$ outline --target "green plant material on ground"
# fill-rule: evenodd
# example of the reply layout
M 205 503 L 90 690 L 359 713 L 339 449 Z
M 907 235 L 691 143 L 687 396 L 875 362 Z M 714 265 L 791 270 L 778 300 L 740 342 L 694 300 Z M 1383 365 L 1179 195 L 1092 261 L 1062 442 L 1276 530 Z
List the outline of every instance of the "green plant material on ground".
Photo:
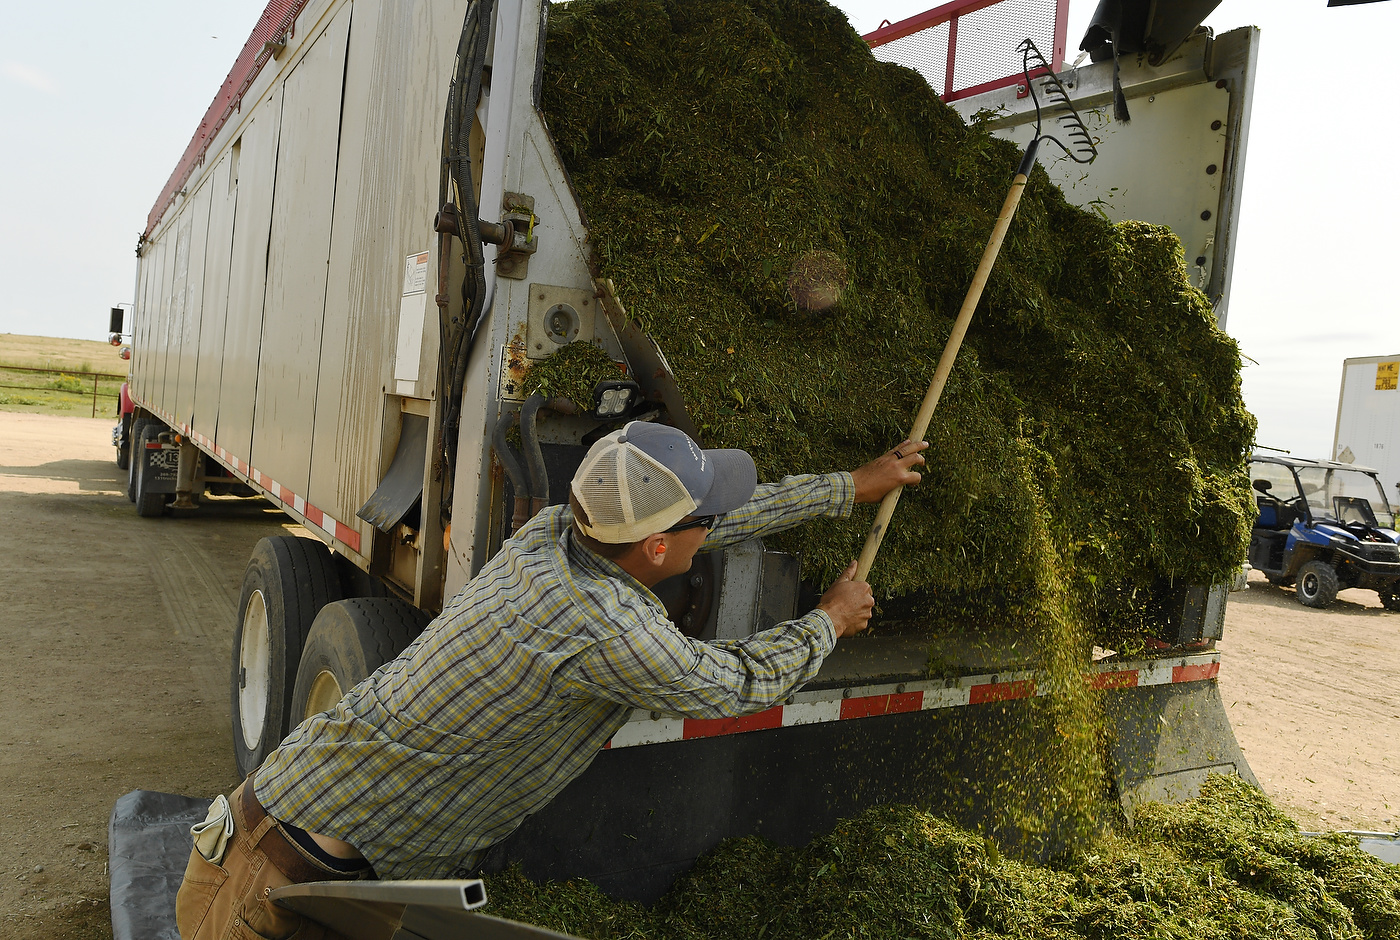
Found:
M 964 122 L 912 71 L 876 60 L 840 11 L 818 0 L 577 0 L 551 9 L 542 105 L 586 214 L 599 274 L 612 278 L 632 313 L 664 348 L 707 446 L 743 447 L 753 454 L 763 476 L 855 467 L 903 439 L 932 374 L 1017 164 L 1016 147 Z M 1238 347 L 1215 326 L 1209 302 L 1188 280 L 1180 245 L 1168 229 L 1141 223 L 1114 224 L 1070 205 L 1039 169 L 1035 170 L 930 429 L 929 464 L 922 485 L 905 493 L 871 577 L 887 620 L 906 619 L 923 629 L 1045 616 L 1046 606 L 1072 608 L 1092 623 L 1096 642 L 1118 646 L 1141 625 L 1144 591 L 1162 578 L 1220 584 L 1239 565 L 1254 513 L 1244 462 L 1255 426 L 1240 397 Z M 874 510 L 860 506 L 851 520 L 821 520 L 782 536 L 776 546 L 803 554 L 804 577 L 828 583 L 859 550 Z M 845 281 L 835 306 L 822 314 L 801 309 L 789 291 L 793 264 L 813 251 L 840 260 Z
M 1085 851 L 1045 866 L 1001 856 L 983 837 L 908 807 L 884 806 L 869 810 L 802 848 L 777 847 L 754 837 L 728 840 L 704 857 L 653 907 L 611 900 L 587 882 L 535 885 L 514 869 L 490 879 L 491 913 L 590 938 L 809 940 L 820 938 L 1098 938 L 1118 940 L 1247 938 L 1388 940 L 1400 935 L 1400 866 L 1389 866 L 1359 849 L 1349 835 L 1306 837 L 1257 790 L 1235 777 L 1211 775 L 1196 800 L 1177 805 L 1145 804 L 1132 835 L 1104 835 Z

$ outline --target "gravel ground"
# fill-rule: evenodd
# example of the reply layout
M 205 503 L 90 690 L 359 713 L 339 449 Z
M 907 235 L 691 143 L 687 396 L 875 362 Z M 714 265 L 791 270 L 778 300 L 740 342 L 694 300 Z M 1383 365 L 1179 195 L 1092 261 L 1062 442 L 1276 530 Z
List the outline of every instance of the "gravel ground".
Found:
M 109 420 L 0 413 L 0 542 L 9 571 L 0 590 L 0 709 L 10 730 L 0 737 L 0 936 L 10 940 L 109 939 L 106 825 L 114 801 L 132 788 L 210 796 L 237 784 L 230 742 L 227 669 L 237 597 L 245 562 L 259 537 L 301 529 L 260 500 L 212 499 L 195 519 L 140 519 L 125 498 L 125 474 L 113 464 Z M 1392 830 L 1400 826 L 1400 678 L 1400 615 L 1382 611 L 1372 592 L 1348 591 L 1325 613 L 1300 607 L 1290 592 L 1254 580 L 1249 591 L 1232 595 L 1222 647 L 1221 689 L 1241 745 L 1266 791 L 1306 827 Z

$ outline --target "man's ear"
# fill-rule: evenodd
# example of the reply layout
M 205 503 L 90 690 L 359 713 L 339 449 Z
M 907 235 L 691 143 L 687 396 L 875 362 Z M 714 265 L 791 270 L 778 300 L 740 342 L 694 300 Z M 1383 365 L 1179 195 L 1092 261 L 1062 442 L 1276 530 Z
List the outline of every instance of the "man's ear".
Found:
M 664 533 L 655 533 L 642 541 L 643 558 L 647 564 L 658 567 L 666 562 L 667 540 Z

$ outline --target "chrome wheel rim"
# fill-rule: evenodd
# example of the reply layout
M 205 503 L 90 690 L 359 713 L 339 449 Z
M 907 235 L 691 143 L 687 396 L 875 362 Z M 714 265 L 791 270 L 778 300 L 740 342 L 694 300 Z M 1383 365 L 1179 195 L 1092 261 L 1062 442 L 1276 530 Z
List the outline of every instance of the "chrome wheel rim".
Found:
M 270 677 L 270 630 L 265 599 L 261 590 L 255 590 L 250 597 L 244 616 L 239 653 L 239 720 L 245 746 L 250 750 L 255 749 L 261 739 L 266 722 Z

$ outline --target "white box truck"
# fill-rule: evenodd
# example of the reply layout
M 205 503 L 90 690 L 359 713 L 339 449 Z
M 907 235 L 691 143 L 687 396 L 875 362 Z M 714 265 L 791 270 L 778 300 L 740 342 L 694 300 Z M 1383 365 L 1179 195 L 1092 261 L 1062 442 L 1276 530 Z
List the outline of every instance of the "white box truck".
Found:
M 117 437 L 128 448 L 132 497 L 143 515 L 194 512 L 205 490 L 256 493 L 282 509 L 316 537 L 268 539 L 258 545 L 245 576 L 229 673 L 234 744 L 240 773 L 255 767 L 298 719 L 323 707 L 395 654 L 499 547 L 512 513 L 508 492 L 529 498 L 522 509 L 559 501 L 598 417 L 521 399 L 522 367 L 573 340 L 591 341 L 623 363 L 665 420 L 688 427 L 685 407 L 659 348 L 628 319 L 621 299 L 607 282 L 594 281 L 588 228 L 536 102 L 548 5 L 537 0 L 273 0 L 151 212 L 138 249 L 129 417 Z M 934 808 L 973 823 L 982 800 L 1000 784 L 985 771 L 983 742 L 1000 739 L 1041 689 L 1017 657 L 984 641 L 938 653 L 947 675 L 930 677 L 928 641 L 880 636 L 829 657 L 819 677 L 793 698 L 766 712 L 728 722 L 636 713 L 584 775 L 494 852 L 490 864 L 518 862 L 535 878 L 585 877 L 620 895 L 651 899 L 722 837 L 755 833 L 780 842 L 803 842 L 860 808 L 861 794 L 797 783 L 845 776 L 867 780 L 866 792 Z M 1078 205 L 1093 203 L 1113 216 L 1171 222 L 1187 246 L 1189 265 L 1223 320 L 1249 115 L 1257 29 L 1212 36 L 1187 24 L 1170 46 L 1123 57 L 1122 90 L 1134 110 L 1133 124 L 1110 124 L 1115 63 L 1099 62 L 1065 74 L 1102 137 L 1103 164 L 1081 179 L 1050 167 Z M 1109 760 L 1120 799 L 1129 813 L 1135 800 L 1189 796 L 1209 770 L 1248 774 L 1215 685 L 1224 588 L 1189 590 L 1164 628 L 1174 643 L 1151 661 L 1084 662 L 1114 729 Z M 1023 3 L 949 3 L 881 39 L 880 55 L 966 77 L 952 88 L 964 113 L 1000 108 L 999 134 L 1024 136 L 1032 102 L 996 72 L 1024 35 Z M 669 599 L 678 627 L 695 637 L 739 636 L 791 615 L 796 593 L 796 561 L 754 545 L 701 561 Z M 534 453 L 530 475 L 509 487 L 492 441 L 514 422 Z M 1065 58 L 1065 4 L 1041 3 L 1035 40 L 1056 62 Z
M 1344 360 L 1339 395 L 1332 459 L 1342 463 L 1356 464 L 1377 470 L 1392 511 L 1400 510 L 1400 392 L 1397 388 L 1397 380 L 1400 376 L 1400 354 L 1386 356 L 1357 357 Z

